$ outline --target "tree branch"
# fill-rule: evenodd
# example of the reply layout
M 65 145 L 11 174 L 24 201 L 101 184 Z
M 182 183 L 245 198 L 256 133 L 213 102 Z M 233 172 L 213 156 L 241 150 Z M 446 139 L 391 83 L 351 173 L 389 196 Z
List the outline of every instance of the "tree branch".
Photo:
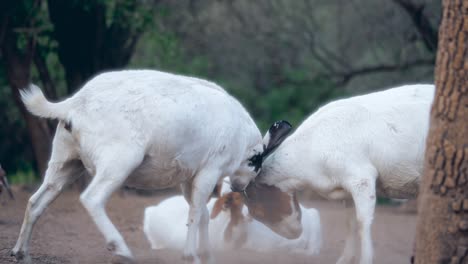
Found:
M 426 47 L 429 51 L 434 52 L 437 50 L 438 33 L 436 28 L 432 27 L 428 17 L 424 15 L 424 4 L 417 4 L 410 1 L 412 0 L 393 0 L 396 4 L 403 8 L 410 17 L 414 25 L 422 37 Z
M 407 62 L 399 64 L 384 64 L 368 66 L 363 67 L 354 69 L 344 72 L 335 72 L 328 74 L 323 75 L 319 75 L 319 77 L 323 77 L 337 80 L 337 85 L 342 86 L 348 83 L 353 79 L 357 77 L 369 74 L 375 73 L 392 72 L 406 70 L 413 67 L 429 66 L 433 66 L 435 62 L 434 59 L 421 59 L 410 62 Z

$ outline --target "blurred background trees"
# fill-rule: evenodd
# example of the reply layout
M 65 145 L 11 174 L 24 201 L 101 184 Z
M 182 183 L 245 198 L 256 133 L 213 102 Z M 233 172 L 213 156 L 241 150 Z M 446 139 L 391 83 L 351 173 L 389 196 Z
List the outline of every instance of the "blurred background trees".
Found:
M 97 73 L 113 69 L 130 68 L 149 68 L 202 77 L 219 83 L 243 103 L 263 130 L 272 122 L 281 118 L 290 120 L 295 125 L 319 106 L 335 98 L 406 83 L 432 82 L 437 41 L 437 30 L 440 19 L 441 8 L 439 0 L 396 0 L 388 1 L 354 0 L 347 1 L 331 0 L 180 0 L 176 1 L 164 0 L 7 0 L 0 3 L 0 162 L 9 174 L 28 175 L 31 180 L 44 169 L 55 124 L 29 116 L 18 100 L 18 90 L 32 81 L 40 86 L 50 98 L 61 98 L 70 94 Z

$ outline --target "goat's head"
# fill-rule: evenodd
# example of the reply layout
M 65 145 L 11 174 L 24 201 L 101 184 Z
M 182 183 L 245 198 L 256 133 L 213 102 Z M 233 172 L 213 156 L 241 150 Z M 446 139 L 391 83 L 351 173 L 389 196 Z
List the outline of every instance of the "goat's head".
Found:
M 254 149 L 249 156 L 247 162 L 246 160 L 247 167 L 243 166 L 239 172 L 234 174 L 230 176 L 231 184 L 231 189 L 236 192 L 241 192 L 245 190 L 247 186 L 258 174 L 261 170 L 263 161 L 280 145 L 291 131 L 292 127 L 287 121 L 277 121 L 271 126 L 266 134 L 263 139 L 263 145 L 262 149 Z M 248 170 L 249 174 L 248 172 L 244 170 Z
M 257 183 L 251 183 L 246 189 L 244 193 L 245 197 L 245 202 L 249 210 L 249 214 L 255 219 L 261 222 L 279 235 L 289 239 L 297 239 L 302 233 L 301 210 L 295 193 L 289 193 L 281 191 L 278 187 Z

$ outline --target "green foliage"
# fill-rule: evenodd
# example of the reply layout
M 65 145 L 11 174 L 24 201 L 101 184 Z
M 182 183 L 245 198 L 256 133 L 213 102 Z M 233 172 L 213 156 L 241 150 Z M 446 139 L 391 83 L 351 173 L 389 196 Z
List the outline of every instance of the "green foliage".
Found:
M 332 83 L 326 80 L 317 78 L 312 80 L 305 71 L 301 70 L 285 71 L 285 77 L 277 87 L 273 87 L 264 95 L 257 98 L 256 103 L 258 114 L 257 121 L 263 132 L 275 121 L 281 119 L 288 120 L 293 126 L 297 127 L 308 115 L 314 111 L 321 105 L 338 97 L 345 95 L 345 91 L 339 88 L 334 88 Z
M 21 170 L 19 170 L 14 173 L 8 173 L 9 183 L 12 184 L 32 184 L 37 182 L 38 178 L 31 166 L 30 168 L 25 168 Z
M 108 27 L 116 26 L 130 30 L 130 32 L 141 32 L 147 28 L 153 18 L 152 9 L 146 5 L 141 3 L 144 1 L 127 0 L 123 0 L 111 1 L 107 0 L 100 3 L 106 7 L 106 23 Z
M 234 78 L 217 76 L 212 61 L 202 54 L 191 55 L 186 48 L 188 44 L 183 42 L 180 36 L 162 27 L 158 19 L 170 16 L 170 11 L 163 8 L 158 10 L 153 30 L 146 32 L 141 39 L 131 62 L 131 67 L 144 68 L 150 68 L 209 79 L 219 84 L 239 99 L 252 115 L 262 131 L 266 130 L 272 122 L 281 119 L 289 120 L 293 125 L 297 125 L 320 105 L 335 98 L 346 95 L 343 89 L 333 87 L 333 83 L 324 79 L 313 78 L 306 68 L 293 69 L 287 68 L 279 69 L 280 79 L 271 87 L 256 87 L 251 79 L 246 85 Z
M 266 87 L 266 94 L 261 94 L 251 83 L 250 87 L 241 86 L 234 79 L 221 79 L 211 74 L 212 66 L 207 58 L 199 55 L 191 57 L 184 49 L 180 39 L 174 33 L 160 32 L 156 30 L 146 34 L 140 41 L 136 56 L 133 57 L 131 67 L 151 68 L 209 79 L 218 83 L 238 98 L 251 113 L 262 131 L 265 131 L 275 120 L 284 119 L 289 121 L 296 126 L 320 105 L 335 98 L 346 95 L 343 89 L 333 88 L 333 83 L 319 78 L 312 79 L 305 69 L 285 69 L 281 71 L 284 76 L 278 84 L 273 87 Z
M 260 92 L 254 87 L 239 87 L 233 82 L 220 81 L 219 83 L 236 97 L 246 108 L 251 114 L 261 131 L 266 131 L 272 123 L 278 120 L 287 120 L 295 127 L 299 126 L 302 121 L 319 107 L 332 100 L 347 96 L 348 92 L 342 88 L 333 86 L 333 82 L 318 78 L 311 78 L 306 71 L 299 69 L 294 70 L 283 70 L 284 75 L 279 83 L 267 89 L 260 89 L 265 92 Z
M 1 13 L 8 14 L 11 18 L 6 25 L 11 26 L 16 38 L 16 48 L 21 51 L 29 49 L 31 43 L 35 43 L 34 52 L 44 59 L 55 89 L 54 93 L 59 97 L 68 96 L 69 90 L 66 85 L 65 71 L 59 59 L 58 49 L 59 44 L 56 40 L 56 30 L 50 20 L 48 1 L 19 0 L 15 2 L 7 2 Z M 34 158 L 31 145 L 24 120 L 14 101 L 11 90 L 6 81 L 6 69 L 1 68 L 7 66 L 2 63 L 0 67 L 0 122 L 0 161 L 10 177 L 14 176 L 16 182 L 29 181 L 34 177 L 33 170 Z M 106 38 L 111 40 L 123 36 L 118 40 L 129 46 L 148 26 L 153 19 L 153 11 L 146 1 L 123 0 L 111 1 L 106 0 L 90 1 L 80 1 L 72 0 L 71 5 L 65 5 L 61 7 L 81 9 L 85 12 L 92 12 L 97 8 L 105 13 Z M 39 75 L 32 61 L 31 72 L 32 82 L 44 87 L 39 80 Z M 93 38 L 87 40 L 93 41 Z
M 201 56 L 197 56 L 189 57 L 185 50 L 181 44 L 181 40 L 175 34 L 170 32 L 159 31 L 156 29 L 146 33 L 141 39 L 138 45 L 136 54 L 134 55 L 130 64 L 130 67 L 159 69 L 170 72 L 194 76 L 207 76 L 210 71 L 211 65 L 207 59 Z

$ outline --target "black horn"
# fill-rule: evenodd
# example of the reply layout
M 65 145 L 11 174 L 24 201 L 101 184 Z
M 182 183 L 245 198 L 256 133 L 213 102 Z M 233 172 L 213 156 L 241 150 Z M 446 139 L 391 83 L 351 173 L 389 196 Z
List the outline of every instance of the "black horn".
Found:
M 288 135 L 291 132 L 292 128 L 291 124 L 286 121 L 282 120 L 276 122 L 272 125 L 268 131 L 269 137 L 267 144 L 265 150 L 263 154 L 264 158 L 268 155 L 280 145 Z
M 255 171 L 258 172 L 262 165 L 264 159 L 274 151 L 284 140 L 291 131 L 292 127 L 290 123 L 286 121 L 282 120 L 280 121 L 276 121 L 269 129 L 265 137 L 264 148 L 264 152 L 256 154 L 249 159 L 250 163 L 248 164 L 255 167 Z

